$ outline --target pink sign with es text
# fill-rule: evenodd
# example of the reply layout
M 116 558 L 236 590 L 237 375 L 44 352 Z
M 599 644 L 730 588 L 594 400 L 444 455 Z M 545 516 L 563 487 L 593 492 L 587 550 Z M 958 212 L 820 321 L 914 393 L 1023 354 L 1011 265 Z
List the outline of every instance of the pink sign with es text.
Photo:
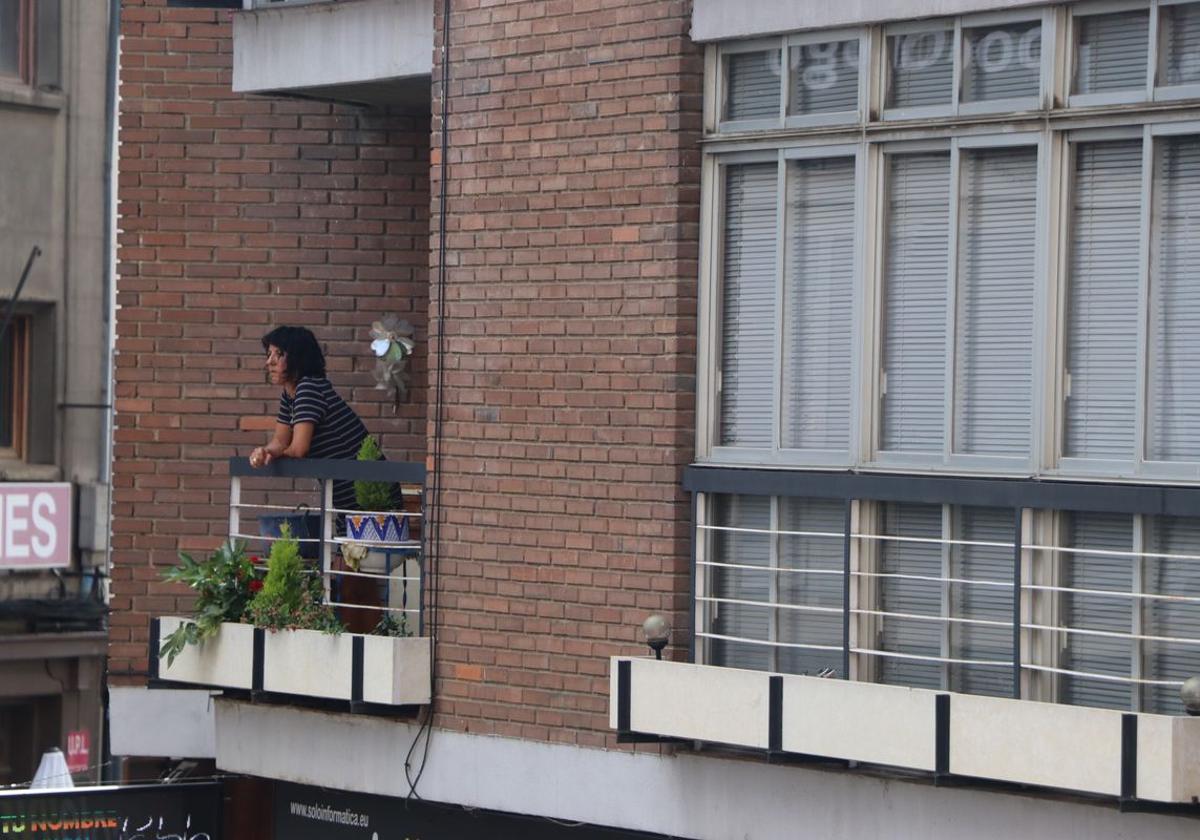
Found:
M 0 483 L 0 569 L 62 568 L 71 566 L 72 486 L 68 483 Z

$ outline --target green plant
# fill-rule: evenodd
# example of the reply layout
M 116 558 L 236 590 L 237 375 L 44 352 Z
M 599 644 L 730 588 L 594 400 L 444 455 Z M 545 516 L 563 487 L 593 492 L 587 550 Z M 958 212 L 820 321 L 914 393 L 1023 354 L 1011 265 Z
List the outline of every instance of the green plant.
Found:
M 393 637 L 407 637 L 413 634 L 408 629 L 407 613 L 401 611 L 398 617 L 391 612 L 385 612 L 371 632 L 375 635 Z
M 280 537 L 273 543 L 268 560 L 267 573 L 261 588 L 249 604 L 246 615 L 255 626 L 270 629 L 310 629 L 339 634 L 344 628 L 332 609 L 324 603 L 324 592 L 321 578 L 309 570 L 300 555 L 299 542 L 292 536 L 290 527 L 285 523 L 280 530 Z
M 356 480 L 354 484 L 356 501 L 361 510 L 370 511 L 386 511 L 391 508 L 392 496 L 392 483 L 383 481 L 376 481 Z M 377 441 L 374 436 L 368 435 L 364 438 L 357 455 L 357 461 L 378 461 L 382 456 L 382 452 Z
M 199 561 L 184 553 L 180 553 L 180 564 L 163 572 L 164 580 L 186 584 L 197 593 L 193 620 L 186 621 L 160 643 L 159 656 L 166 658 L 168 667 L 188 644 L 196 644 L 214 636 L 222 623 L 239 621 L 245 613 L 252 596 L 253 585 L 256 581 L 254 566 L 245 554 L 245 542 L 229 540 L 221 545 L 209 558 Z

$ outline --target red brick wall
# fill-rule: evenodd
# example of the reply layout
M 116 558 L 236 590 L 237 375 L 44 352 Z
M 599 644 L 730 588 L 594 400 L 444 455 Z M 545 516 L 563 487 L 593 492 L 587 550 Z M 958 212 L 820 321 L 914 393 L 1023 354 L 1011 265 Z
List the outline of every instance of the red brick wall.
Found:
M 686 631 L 690 544 L 688 503 L 680 488 L 681 467 L 693 457 L 695 338 L 702 52 L 686 38 L 691 4 L 677 0 L 457 0 L 452 4 L 446 338 L 447 342 L 437 698 L 439 726 L 592 746 L 614 744 L 607 724 L 609 655 L 641 651 L 640 624 L 649 612 L 666 611 Z M 436 284 L 439 167 L 433 167 L 432 283 Z M 440 115 L 440 66 L 435 66 L 433 114 Z M 435 116 L 433 145 L 437 159 L 441 140 Z
M 303 324 L 315 330 L 328 355 L 331 380 L 382 439 L 391 459 L 425 459 L 425 325 L 428 300 L 429 114 L 415 116 L 305 101 L 242 96 L 231 93 L 232 46 L 229 13 L 124 0 L 122 16 L 117 347 L 112 606 L 110 666 L 116 679 L 145 671 L 149 616 L 180 611 L 187 591 L 158 581 L 179 550 L 206 551 L 227 535 L 227 459 L 264 441 L 278 394 L 264 380 L 260 336 L 275 323 Z M 396 417 L 373 389 L 367 330 L 379 312 L 396 312 L 419 326 L 413 393 Z

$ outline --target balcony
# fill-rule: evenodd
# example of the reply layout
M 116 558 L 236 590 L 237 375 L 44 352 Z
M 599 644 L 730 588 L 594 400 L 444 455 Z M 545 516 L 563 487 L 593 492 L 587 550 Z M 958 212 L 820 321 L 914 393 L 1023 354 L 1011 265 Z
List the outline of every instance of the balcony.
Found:
M 343 0 L 271 2 L 256 0 L 246 10 L 233 15 L 234 68 L 232 85 L 235 92 L 281 95 L 292 95 L 370 105 L 429 106 L 433 48 L 433 0 Z
M 1179 690 L 1185 679 L 1200 672 L 1199 489 L 1006 480 L 690 468 L 684 486 L 696 494 L 693 620 L 678 643 L 687 644 L 691 663 L 616 656 L 611 663 L 610 724 L 623 740 L 682 740 L 757 750 L 767 756 L 870 764 L 929 774 L 938 782 L 984 780 L 1117 798 L 1124 808 L 1190 804 L 1200 793 L 1200 717 L 1186 716 Z
M 289 702 L 300 699 L 354 712 L 396 712 L 431 702 L 431 639 L 424 634 L 421 542 L 424 466 L 413 463 L 324 460 L 283 460 L 256 471 L 244 457 L 230 460 L 229 537 L 248 542 L 265 554 L 278 537 L 281 520 L 300 527 L 305 534 L 297 539 L 313 573 L 322 577 L 325 604 L 336 609 L 351 629 L 365 630 L 387 615 L 394 632 L 382 635 L 366 632 L 327 633 L 302 629 L 272 631 L 240 623 L 224 623 L 214 638 L 186 647 L 171 663 L 159 656 L 163 641 L 187 619 L 165 615 L 152 620 L 149 657 L 152 688 L 207 688 L 257 700 Z M 400 485 L 405 503 L 403 512 L 371 512 L 356 521 L 354 511 L 339 510 L 332 505 L 334 480 L 386 481 Z M 341 553 L 351 544 L 367 552 L 355 568 L 342 561 Z M 353 531 L 376 520 L 397 523 L 355 536 Z M 347 514 L 350 537 L 336 535 L 336 521 Z M 316 499 L 305 487 L 315 480 L 317 487 Z

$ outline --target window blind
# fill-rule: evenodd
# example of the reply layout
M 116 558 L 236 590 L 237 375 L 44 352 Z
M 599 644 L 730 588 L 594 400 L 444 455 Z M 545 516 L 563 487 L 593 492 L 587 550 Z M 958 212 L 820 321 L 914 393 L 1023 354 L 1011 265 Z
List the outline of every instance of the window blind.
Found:
M 1149 14 L 1148 9 L 1128 12 L 1080 16 L 1075 17 L 1073 23 L 1077 34 L 1074 92 L 1081 94 L 1098 93 L 1144 87 L 1147 77 L 1149 38 Z
M 948 105 L 953 102 L 954 30 L 947 29 L 897 35 L 888 37 L 888 58 L 890 65 L 890 82 L 887 101 L 888 107 L 901 108 Z
M 1146 635 L 1200 641 L 1200 603 L 1164 600 L 1148 600 L 1145 605 L 1144 626 Z M 1200 643 L 1146 641 L 1144 649 L 1144 662 L 1147 678 L 1157 680 L 1183 680 L 1200 673 Z M 1200 598 L 1200 561 L 1192 559 L 1149 558 L 1144 561 L 1145 587 L 1151 593 Z M 1147 517 L 1147 552 L 1162 554 L 1200 555 L 1200 518 Z M 1177 686 L 1146 686 L 1143 697 L 1144 711 L 1178 715 L 1184 713 Z
M 1142 141 L 1128 141 L 1080 144 L 1076 148 L 1067 323 L 1066 355 L 1070 386 L 1066 401 L 1064 454 L 1073 457 L 1133 460 L 1137 397 L 1141 166 Z
M 790 161 L 787 168 L 787 244 L 785 260 L 782 379 L 782 446 L 786 448 L 847 451 L 850 433 L 851 340 L 853 317 L 853 282 L 855 218 L 855 162 L 853 158 Z
M 856 111 L 858 107 L 859 81 L 859 40 L 851 40 L 795 46 L 790 49 L 791 77 L 788 114 L 807 114 Z
M 968 102 L 1028 97 L 1039 95 L 1041 59 L 1041 25 L 1038 20 L 1004 26 L 963 30 L 967 60 L 964 64 L 963 83 L 963 100 Z
M 1200 82 L 1200 3 L 1186 3 L 1160 6 L 1160 15 L 1162 30 L 1160 49 L 1164 71 L 1159 83 L 1171 86 Z
M 780 530 L 807 534 L 782 534 L 779 538 L 778 598 L 780 604 L 820 607 L 841 610 L 843 602 L 843 548 L 844 504 L 838 501 L 784 497 L 779 500 Z M 833 668 L 841 678 L 843 632 L 841 614 L 779 608 L 777 617 L 779 641 L 834 647 L 835 651 L 814 650 L 799 648 L 780 648 L 776 668 L 782 672 L 816 674 L 827 668 Z M 837 535 L 832 537 L 810 536 L 823 533 Z M 808 571 L 833 573 L 819 575 Z
M 718 598 L 757 602 L 755 604 L 715 603 L 710 605 L 711 627 L 714 634 L 742 639 L 770 641 L 771 611 L 769 607 L 771 574 L 767 568 L 770 564 L 770 535 L 730 531 L 714 531 L 712 541 L 713 562 L 749 566 L 762 566 L 762 570 L 742 568 L 712 568 L 711 595 Z M 714 498 L 713 521 L 718 526 L 765 530 L 771 526 L 770 497 L 726 495 Z M 773 651 L 771 646 L 713 638 L 710 648 L 711 664 L 761 670 L 771 667 Z
M 1155 167 L 1153 253 L 1149 322 L 1150 336 L 1148 427 L 1148 458 L 1161 461 L 1200 461 L 1200 436 L 1197 431 L 1200 414 L 1200 283 L 1196 283 L 1196 268 L 1200 260 L 1200 136 L 1164 138 L 1158 145 Z
M 879 544 L 879 571 L 886 575 L 904 575 L 932 579 L 926 580 L 886 577 L 879 578 L 879 610 L 889 613 L 940 617 L 942 608 L 942 585 L 936 578 L 942 577 L 942 546 L 937 543 L 882 540 Z M 938 657 L 943 656 L 942 641 L 945 625 L 941 622 L 889 615 L 880 617 L 878 647 L 882 651 L 914 655 Z M 888 504 L 883 512 L 882 533 L 891 536 L 935 540 L 942 538 L 942 509 L 940 505 L 908 504 Z M 936 662 L 890 657 L 878 657 L 878 678 L 884 683 L 931 689 L 942 688 L 942 665 Z
M 952 616 L 969 619 L 1001 622 L 1003 626 L 954 623 L 950 627 L 951 658 L 984 661 L 997 664 L 977 665 L 951 665 L 951 690 L 975 694 L 1012 696 L 1012 649 L 1013 559 L 1014 513 L 1005 509 L 963 507 L 953 509 L 955 538 L 967 541 L 1000 543 L 1000 546 L 956 545 L 951 547 L 951 577 L 971 583 L 950 583 Z
M 963 151 L 960 183 L 962 214 L 959 257 L 959 283 L 956 346 L 955 415 L 954 452 L 1025 457 L 1030 453 L 1036 226 L 1037 150 L 1020 147 Z
M 732 53 L 725 56 L 726 66 L 726 89 L 725 120 L 736 120 L 774 118 L 779 116 L 781 91 L 780 55 L 778 50 L 756 52 Z
M 772 409 L 774 373 L 774 326 L 776 269 L 777 167 L 775 163 L 756 163 L 726 167 L 723 237 L 721 388 L 720 444 L 725 446 L 770 447 L 773 442 Z
M 1132 632 L 1135 600 L 1127 595 L 1133 592 L 1133 569 L 1138 560 L 1131 556 L 1069 553 L 1061 555 L 1061 580 L 1064 588 L 1094 591 L 1085 593 L 1062 593 L 1062 625 L 1069 628 L 1127 634 Z M 1062 635 L 1062 666 L 1065 670 L 1125 677 L 1129 675 L 1133 661 L 1133 642 L 1127 638 L 1070 633 Z M 1107 514 L 1077 513 L 1068 518 L 1066 545 L 1071 548 L 1130 552 L 1133 546 L 1132 517 Z M 1133 696 L 1129 683 L 1063 674 L 1060 699 L 1065 703 L 1130 710 Z M 1111 591 L 1114 595 L 1096 594 Z
M 884 451 L 942 452 L 945 438 L 944 418 L 950 187 L 950 152 L 889 155 L 884 290 L 882 365 L 886 381 L 882 407 L 880 446 Z

